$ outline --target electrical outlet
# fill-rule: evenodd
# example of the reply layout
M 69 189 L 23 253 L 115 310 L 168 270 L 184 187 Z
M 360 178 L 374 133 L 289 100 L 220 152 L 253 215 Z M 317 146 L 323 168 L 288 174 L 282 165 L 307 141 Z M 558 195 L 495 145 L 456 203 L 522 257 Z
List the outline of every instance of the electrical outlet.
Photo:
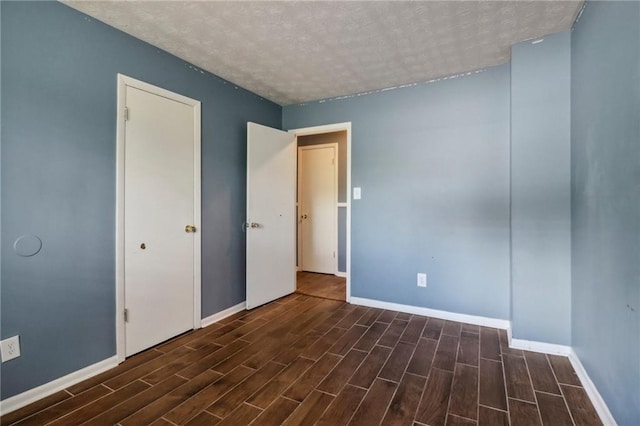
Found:
M 427 277 L 426 273 L 418 273 L 417 276 L 417 286 L 420 287 L 427 287 Z
M 19 336 L 14 336 L 7 339 L 0 341 L 1 356 L 2 362 L 5 362 L 20 356 L 20 349 Z

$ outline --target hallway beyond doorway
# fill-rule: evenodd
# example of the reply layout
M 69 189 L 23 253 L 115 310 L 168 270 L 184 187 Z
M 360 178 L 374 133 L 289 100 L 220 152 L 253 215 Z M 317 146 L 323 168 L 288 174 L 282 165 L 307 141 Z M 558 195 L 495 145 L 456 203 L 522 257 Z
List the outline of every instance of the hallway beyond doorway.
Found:
M 297 287 L 296 292 L 299 293 L 333 300 L 344 301 L 346 300 L 346 278 L 333 275 L 299 271 L 297 274 Z

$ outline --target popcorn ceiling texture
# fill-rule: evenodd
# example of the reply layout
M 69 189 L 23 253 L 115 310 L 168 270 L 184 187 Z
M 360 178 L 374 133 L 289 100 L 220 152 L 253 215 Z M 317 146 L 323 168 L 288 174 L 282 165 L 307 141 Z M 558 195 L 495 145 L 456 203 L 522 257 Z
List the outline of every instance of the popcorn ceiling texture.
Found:
M 582 1 L 459 1 L 405 2 L 386 1 L 372 2 L 310 2 L 234 1 L 230 2 L 118 1 L 64 1 L 63 3 L 173 54 L 189 62 L 281 105 L 286 105 L 414 83 L 509 62 L 511 44 L 569 29 L 582 5 Z

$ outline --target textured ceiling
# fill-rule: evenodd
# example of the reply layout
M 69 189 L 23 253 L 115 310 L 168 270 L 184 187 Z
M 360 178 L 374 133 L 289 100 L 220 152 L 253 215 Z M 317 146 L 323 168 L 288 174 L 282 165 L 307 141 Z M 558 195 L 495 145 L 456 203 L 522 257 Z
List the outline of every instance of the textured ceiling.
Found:
M 197 66 L 282 105 L 352 94 L 434 79 L 504 63 L 510 59 L 510 46 L 517 42 L 569 29 L 583 1 L 371 1 L 367 2 L 237 1 L 76 1 L 63 2 L 93 17 L 171 53 Z

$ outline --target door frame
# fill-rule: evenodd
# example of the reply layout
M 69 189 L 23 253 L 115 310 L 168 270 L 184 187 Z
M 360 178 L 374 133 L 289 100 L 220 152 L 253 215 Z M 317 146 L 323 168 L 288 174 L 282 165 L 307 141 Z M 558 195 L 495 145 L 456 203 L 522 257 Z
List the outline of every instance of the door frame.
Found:
M 125 185 L 125 124 L 126 88 L 131 87 L 178 102 L 192 107 L 194 111 L 194 222 L 197 232 L 193 233 L 194 241 L 194 271 L 193 282 L 194 306 L 193 329 L 201 328 L 201 102 L 196 100 L 118 73 L 117 77 L 116 142 L 116 236 L 115 240 L 116 256 L 115 322 L 116 338 L 116 352 L 119 362 L 123 362 L 125 358 L 125 323 L 124 319 L 125 299 L 125 272 L 124 268 L 125 254 L 125 235 L 124 231 L 125 201 L 124 195 Z
M 339 208 L 343 207 L 346 208 L 346 302 L 350 304 L 351 298 L 351 190 L 351 171 L 352 157 L 351 142 L 352 122 L 339 123 L 287 130 L 294 134 L 296 139 L 294 143 L 298 144 L 297 137 L 303 136 L 346 131 L 347 173 L 346 203 L 337 203 L 336 214 Z
M 333 143 L 329 143 L 313 145 L 297 146 L 297 207 L 296 211 L 298 216 L 296 219 L 297 225 L 298 265 L 298 269 L 302 271 L 302 232 L 301 234 L 302 223 L 300 219 L 301 191 L 302 193 L 301 176 L 301 155 L 302 151 L 308 150 L 328 148 L 334 148 L 334 196 L 333 205 L 334 211 L 333 222 L 334 226 L 333 245 L 335 255 L 333 265 L 333 273 L 338 274 L 338 198 L 339 186 L 338 181 L 339 159 L 339 150 L 338 143 Z M 297 143 L 297 136 L 295 142 Z

